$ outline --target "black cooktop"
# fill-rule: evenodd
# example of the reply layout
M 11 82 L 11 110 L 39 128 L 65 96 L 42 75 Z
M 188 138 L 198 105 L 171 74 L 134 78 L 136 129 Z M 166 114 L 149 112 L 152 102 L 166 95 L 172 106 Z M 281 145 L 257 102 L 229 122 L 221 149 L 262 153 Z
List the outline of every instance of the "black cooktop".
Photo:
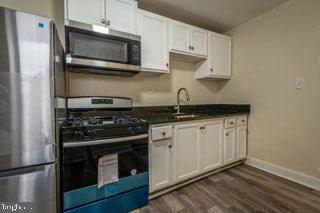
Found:
M 81 117 L 69 118 L 68 122 L 62 128 L 62 141 L 64 142 L 83 141 L 105 139 L 111 138 L 132 136 L 142 134 L 148 133 L 149 126 L 148 122 L 142 119 L 127 115 L 125 116 L 97 117 Z

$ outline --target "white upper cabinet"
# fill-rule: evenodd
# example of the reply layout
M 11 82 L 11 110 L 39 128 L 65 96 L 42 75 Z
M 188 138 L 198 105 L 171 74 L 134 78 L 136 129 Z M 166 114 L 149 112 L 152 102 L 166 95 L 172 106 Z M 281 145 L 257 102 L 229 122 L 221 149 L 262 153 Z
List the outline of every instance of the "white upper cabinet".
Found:
M 95 25 L 105 26 L 105 0 L 66 0 L 66 13 L 67 19 L 80 22 L 87 23 Z
M 227 79 L 231 78 L 231 38 L 227 36 L 215 33 L 210 31 L 209 38 L 209 43 L 208 58 L 206 61 L 196 64 L 196 79 Z
M 170 24 L 170 50 L 173 51 L 188 53 L 190 53 L 191 49 L 190 30 L 188 25 L 178 22 L 172 21 Z
M 203 61 L 207 56 L 207 50 L 208 31 L 198 28 L 179 22 L 171 20 L 170 23 L 170 42 L 169 46 L 171 52 L 180 54 L 184 55 L 197 57 L 202 59 Z M 185 58 L 189 60 L 191 58 L 189 57 Z
M 198 28 L 192 28 L 191 33 L 192 31 L 192 43 L 191 47 L 192 49 L 192 53 L 197 55 L 206 57 L 207 56 L 208 42 L 208 32 L 202 29 Z
M 137 2 L 133 0 L 66 0 L 67 12 L 66 11 L 67 19 L 85 23 L 94 25 L 98 25 L 107 27 L 116 30 L 129 33 L 136 34 L 137 29 L 136 24 L 136 20 Z
M 230 37 L 215 33 L 211 33 L 211 41 L 212 41 L 210 45 L 211 53 L 211 60 L 210 67 L 212 70 L 213 75 L 217 76 L 230 77 L 231 77 L 231 39 Z
M 142 70 L 149 73 L 158 74 L 169 73 L 169 62 L 168 39 L 168 22 L 167 18 L 145 11 L 139 9 L 138 14 L 138 25 L 139 33 L 141 36 L 141 44 L 142 48 L 141 52 Z
M 137 6 L 137 2 L 133 0 L 106 0 L 106 25 L 110 27 L 112 29 L 124 32 L 135 34 L 137 29 L 136 28 L 136 18 Z

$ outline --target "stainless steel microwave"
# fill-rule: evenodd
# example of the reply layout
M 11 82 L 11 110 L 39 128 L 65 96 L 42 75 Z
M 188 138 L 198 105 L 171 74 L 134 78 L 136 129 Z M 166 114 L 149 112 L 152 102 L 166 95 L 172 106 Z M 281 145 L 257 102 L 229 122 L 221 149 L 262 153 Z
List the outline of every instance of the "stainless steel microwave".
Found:
M 124 76 L 132 76 L 139 73 L 141 69 L 141 41 L 140 36 L 117 31 L 116 31 L 103 27 L 71 21 L 67 21 L 65 29 L 66 35 L 66 61 L 68 69 L 75 72 L 82 72 L 113 75 Z

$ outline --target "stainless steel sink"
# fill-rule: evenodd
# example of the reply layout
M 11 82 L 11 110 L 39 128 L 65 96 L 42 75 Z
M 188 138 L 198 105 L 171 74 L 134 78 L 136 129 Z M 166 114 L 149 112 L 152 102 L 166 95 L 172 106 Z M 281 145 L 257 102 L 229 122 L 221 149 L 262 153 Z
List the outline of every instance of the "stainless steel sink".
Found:
M 182 119 L 193 118 L 198 117 L 201 115 L 191 114 L 187 114 L 185 115 L 181 115 L 173 116 L 178 119 Z

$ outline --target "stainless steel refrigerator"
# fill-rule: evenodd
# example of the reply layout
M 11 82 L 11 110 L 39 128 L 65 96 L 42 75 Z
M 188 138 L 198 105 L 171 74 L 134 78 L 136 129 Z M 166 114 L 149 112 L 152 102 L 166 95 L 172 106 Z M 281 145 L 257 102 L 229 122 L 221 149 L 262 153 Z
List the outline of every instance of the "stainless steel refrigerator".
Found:
M 55 27 L 51 19 L 0 7 L 0 202 L 31 202 L 34 212 L 49 213 L 58 211 L 58 202 L 57 191 L 59 190 L 57 177 L 59 137 L 59 127 L 65 118 L 65 95 L 64 52 Z

